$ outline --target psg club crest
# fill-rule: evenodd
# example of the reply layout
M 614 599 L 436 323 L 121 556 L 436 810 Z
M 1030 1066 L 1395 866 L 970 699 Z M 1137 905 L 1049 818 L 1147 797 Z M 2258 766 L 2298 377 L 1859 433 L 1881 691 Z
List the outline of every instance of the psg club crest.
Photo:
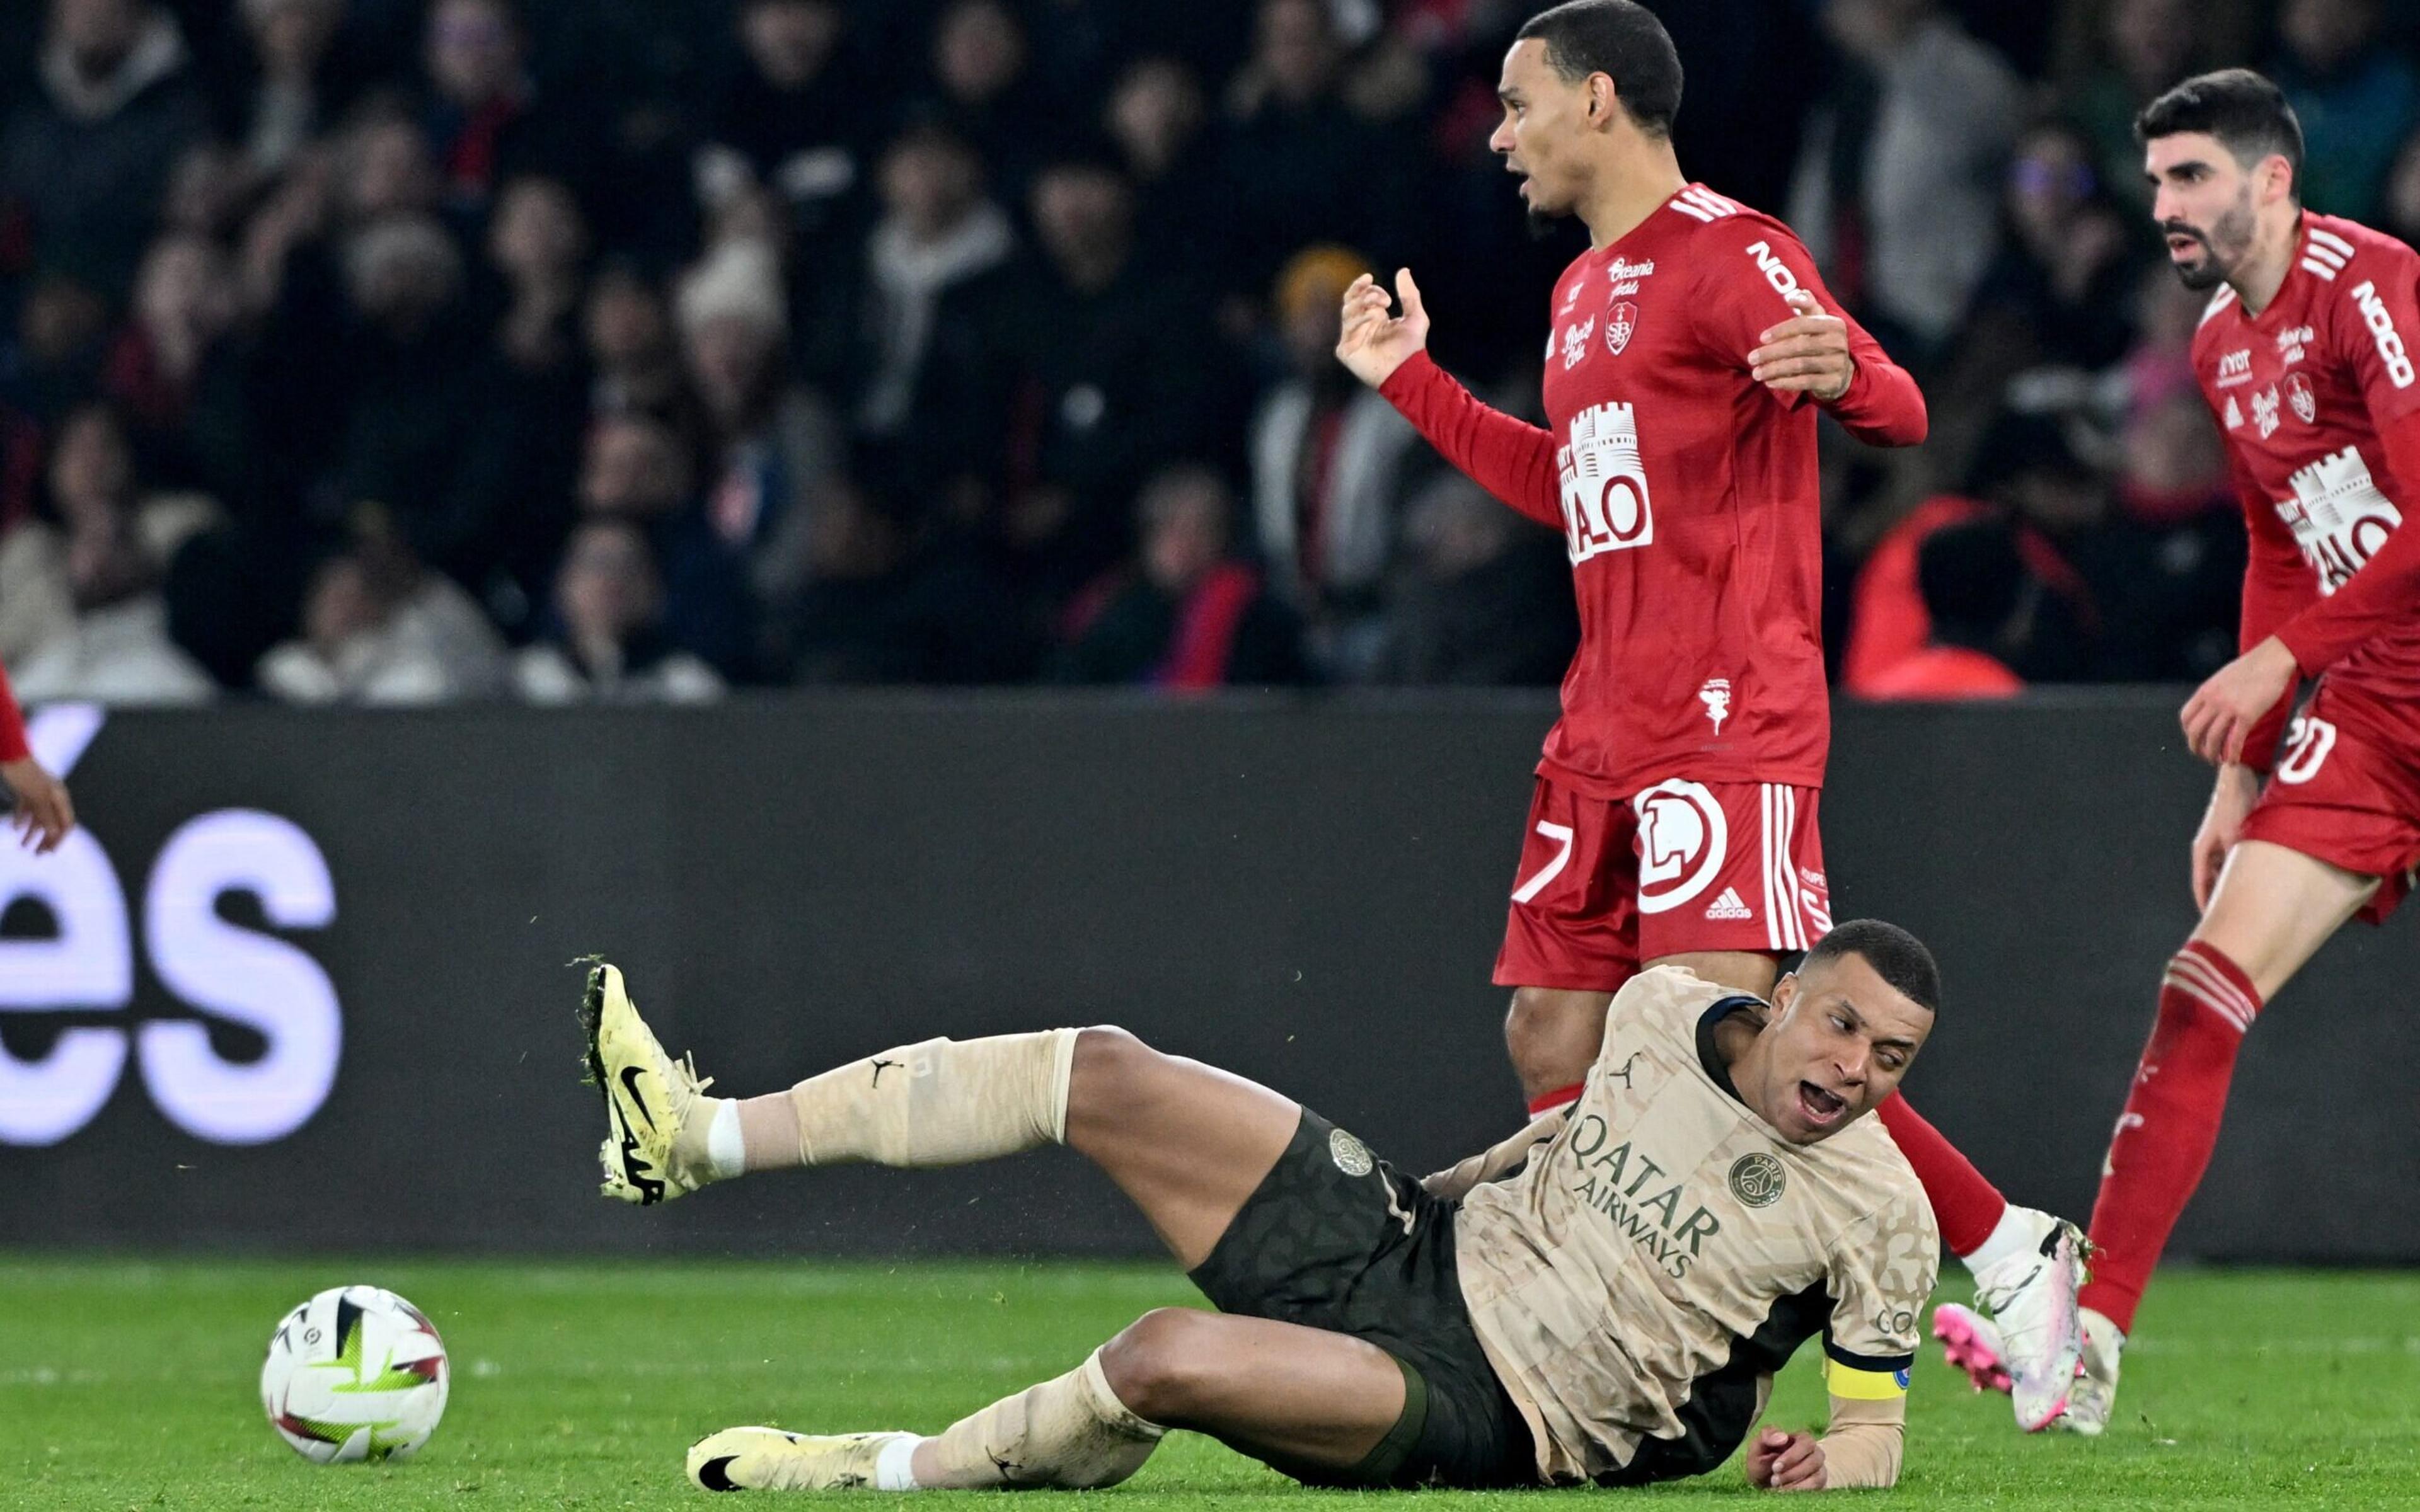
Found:
M 2315 423 L 2317 407 L 2315 391 L 2310 380 L 2304 374 L 2298 372 L 2288 375 L 2285 386 L 2288 399 L 2295 416 L 2306 425 Z
M 1635 304 L 1627 300 L 1613 304 L 1607 312 L 1605 336 L 1609 352 L 1617 356 L 1623 351 L 1635 330 L 1637 311 Z
M 1786 1170 L 1777 1158 L 1768 1152 L 1755 1151 L 1739 1157 L 1729 1169 L 1728 1183 L 1735 1198 L 1747 1208 L 1760 1209 L 1770 1206 L 1783 1196 L 1787 1184 Z

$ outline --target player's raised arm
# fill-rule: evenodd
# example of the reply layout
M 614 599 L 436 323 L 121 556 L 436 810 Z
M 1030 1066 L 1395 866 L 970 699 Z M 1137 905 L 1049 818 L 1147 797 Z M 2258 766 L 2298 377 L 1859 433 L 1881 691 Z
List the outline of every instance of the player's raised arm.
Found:
M 1562 520 L 1553 434 L 1483 404 L 1434 363 L 1424 350 L 1430 322 L 1408 268 L 1394 278 L 1400 315 L 1385 288 L 1366 273 L 1345 292 L 1337 357 L 1349 370 L 1386 397 L 1450 463 L 1507 504 L 1541 523 L 1560 527 Z
M 1403 306 L 1398 316 L 1387 289 L 1366 271 L 1349 285 L 1343 296 L 1337 357 L 1358 379 L 1373 388 L 1381 388 L 1410 357 L 1424 351 L 1430 322 L 1409 269 L 1398 270 L 1394 283 Z
M 1853 436 L 1872 445 L 1905 446 L 1921 443 L 1930 430 L 1926 403 L 1913 377 L 1892 361 L 1869 333 L 1838 308 L 1798 239 L 1775 224 L 1750 222 L 1734 234 L 1741 244 L 1736 259 L 1719 259 L 1700 270 L 1697 316 L 1702 338 L 1723 358 L 1743 364 L 1754 378 L 1792 404 L 1803 395 L 1832 413 Z

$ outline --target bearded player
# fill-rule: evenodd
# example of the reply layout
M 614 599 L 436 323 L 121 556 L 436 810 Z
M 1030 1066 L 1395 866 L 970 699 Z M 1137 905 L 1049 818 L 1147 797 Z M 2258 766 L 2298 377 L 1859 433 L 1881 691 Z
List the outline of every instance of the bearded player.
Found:
M 1926 407 L 1914 380 L 1831 301 L 1800 240 L 1783 224 L 1683 177 L 1669 133 L 1681 98 L 1682 66 L 1662 23 L 1634 0 L 1575 0 L 1531 18 L 1506 56 L 1499 89 L 1505 117 L 1492 137 L 1533 217 L 1579 216 L 1592 243 L 1557 283 L 1545 357 L 1544 430 L 1482 405 L 1426 356 L 1429 319 L 1408 269 L 1394 278 L 1401 313 L 1366 275 L 1345 294 L 1339 360 L 1397 407 L 1450 462 L 1517 511 L 1564 532 L 1583 632 L 1538 774 L 1496 983 L 1513 988 L 1506 1041 L 1534 1113 L 1572 1100 L 1594 1055 L 1608 997 L 1641 969 L 1670 963 L 1749 995 L 1770 992 L 1782 957 L 1825 933 L 1830 909 L 1816 817 L 1830 733 L 1821 630 L 1817 412 L 1875 445 L 1916 445 L 1926 434 Z M 2080 1238 L 2063 1220 L 2012 1206 L 1901 1098 L 1889 1099 L 1880 1116 L 1921 1179 L 1949 1246 L 1966 1261 L 2000 1333 L 1978 1378 L 2011 1388 L 2021 1425 L 2040 1428 L 2064 1410 L 2081 1344 L 2075 1315 Z
M 2420 255 L 2385 235 L 2301 208 L 2302 131 L 2278 88 L 2259 74 L 2234 69 L 2188 80 L 2149 104 L 2135 122 L 2172 263 L 2188 287 L 2215 290 L 2193 343 L 2193 364 L 2226 440 L 2251 540 L 2237 658 L 2200 687 L 2180 713 L 2187 743 L 2219 773 L 2190 856 L 2199 924 L 2165 969 L 2153 1029 L 2113 1138 L 2089 1229 L 2099 1257 L 2082 1298 L 2086 1365 L 2063 1426 L 2096 1435 L 2109 1423 L 2122 1347 L 2148 1278 L 2211 1155 L 2239 1045 L 2263 1006 L 2349 918 L 2381 923 L 2413 885 L 2420 856 L 2420 532 L 2400 526 L 2420 502 L 2420 378 L 2409 342 L 2420 336 Z M 2278 749 L 2297 684 L 2308 676 L 2319 686 Z

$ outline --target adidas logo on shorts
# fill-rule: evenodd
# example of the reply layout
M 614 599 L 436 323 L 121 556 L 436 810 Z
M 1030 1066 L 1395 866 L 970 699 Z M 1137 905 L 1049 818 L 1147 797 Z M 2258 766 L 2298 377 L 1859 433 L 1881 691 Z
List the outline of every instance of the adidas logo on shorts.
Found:
M 1716 900 L 1706 908 L 1704 916 L 1709 920 L 1744 920 L 1753 918 L 1753 912 L 1742 900 L 1735 887 L 1727 887 Z

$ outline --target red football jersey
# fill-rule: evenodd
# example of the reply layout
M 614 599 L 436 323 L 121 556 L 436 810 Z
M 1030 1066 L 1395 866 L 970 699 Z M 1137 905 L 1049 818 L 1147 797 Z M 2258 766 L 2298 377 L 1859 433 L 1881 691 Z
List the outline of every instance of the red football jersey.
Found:
M 2251 550 L 2243 595 L 2241 645 L 2247 649 L 2274 634 L 2293 652 L 2304 675 L 2320 675 L 2420 749 L 2420 532 L 2400 528 L 2420 499 L 2420 374 L 2408 340 L 2420 337 L 2420 253 L 2351 221 L 2304 212 L 2293 262 L 2275 297 L 2257 316 L 2246 311 L 2231 288 L 2222 286 L 2203 316 L 2192 347 L 2195 373 L 2226 435 L 2232 474 L 2246 515 Z M 2245 762 L 2266 770 L 2292 701 L 2290 693 L 2245 743 Z
M 1821 530 L 1815 404 L 1773 392 L 1751 377 L 1747 357 L 1765 331 L 1794 316 L 1785 297 L 1799 288 L 1839 315 L 1800 240 L 1778 221 L 1692 183 L 1617 242 L 1582 254 L 1557 283 L 1544 382 L 1546 430 L 1489 409 L 1418 353 L 1381 390 L 1450 460 L 1516 510 L 1564 532 L 1583 636 L 1562 687 L 1563 716 L 1546 740 L 1542 768 L 1594 797 L 1621 798 L 1668 778 L 1821 786 L 1828 746 L 1828 705 L 1821 637 Z M 1925 435 L 1924 401 L 1913 381 L 1854 320 L 1848 328 L 1858 371 L 1847 393 L 1828 407 L 1854 435 L 1882 444 L 1914 444 Z
M 24 759 L 30 754 L 23 719 L 14 698 L 4 669 L 0 669 L 0 762 L 12 762 Z

